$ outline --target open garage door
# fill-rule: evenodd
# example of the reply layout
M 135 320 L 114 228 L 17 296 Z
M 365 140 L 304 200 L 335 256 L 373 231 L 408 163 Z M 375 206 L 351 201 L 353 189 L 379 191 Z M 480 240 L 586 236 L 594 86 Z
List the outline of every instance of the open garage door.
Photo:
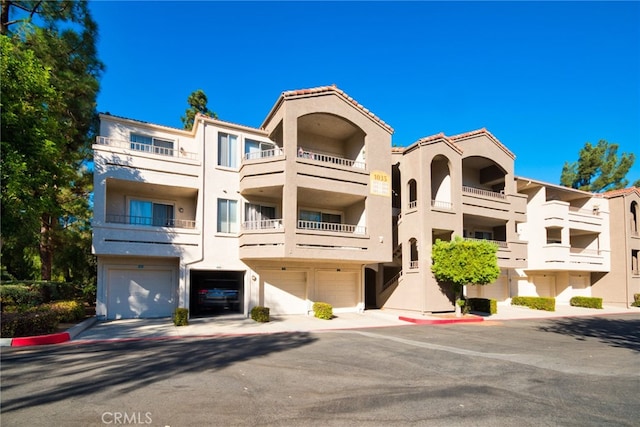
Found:
M 261 272 L 261 278 L 264 285 L 264 298 L 265 306 L 269 308 L 271 314 L 307 314 L 306 289 L 306 273 L 302 272 L 280 271 Z
M 319 271 L 317 275 L 316 292 L 314 298 L 315 301 L 330 303 L 334 309 L 347 308 L 356 308 L 360 300 L 360 283 L 358 279 L 359 275 L 357 272 Z
M 107 289 L 107 319 L 147 318 L 170 317 L 176 307 L 177 299 L 175 284 L 175 269 L 145 269 L 109 268 L 107 275 L 108 284 Z

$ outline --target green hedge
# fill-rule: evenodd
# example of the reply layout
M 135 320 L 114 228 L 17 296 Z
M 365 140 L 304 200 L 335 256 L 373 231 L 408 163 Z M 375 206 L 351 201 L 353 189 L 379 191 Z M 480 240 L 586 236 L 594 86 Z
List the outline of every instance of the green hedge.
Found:
M 493 314 L 497 314 L 497 300 L 493 299 L 483 298 L 468 298 L 466 301 L 471 311 L 475 311 L 485 313 Z
M 73 301 L 60 301 L 46 304 L 41 306 L 52 310 L 56 315 L 58 322 L 63 323 L 73 323 L 82 320 L 86 315 L 84 306 L 81 302 L 72 300 Z
M 603 309 L 602 302 L 602 298 L 578 296 L 571 297 L 570 304 L 571 306 L 588 308 Z
M 253 307 L 250 314 L 252 319 L 255 321 L 260 322 L 269 322 L 270 320 L 270 313 L 269 315 L 270 309 L 267 307 L 260 306 L 256 306 L 254 307 Z
M 14 306 L 35 307 L 44 303 L 48 303 L 52 301 L 71 300 L 85 300 L 88 302 L 95 302 L 95 286 L 83 286 L 75 283 L 43 281 L 12 281 L 0 283 L 0 302 L 3 307 Z
M 186 308 L 176 308 L 174 311 L 173 317 L 173 321 L 176 327 L 177 326 L 186 326 L 189 324 L 188 321 L 188 309 Z
M 640 307 L 640 293 L 636 293 L 635 295 L 634 293 L 634 301 L 631 306 Z
M 329 320 L 333 318 L 333 310 L 331 305 L 327 303 L 321 302 L 315 302 L 313 305 L 314 316 L 320 319 Z
M 56 332 L 58 324 L 58 318 L 56 312 L 48 307 L 39 307 L 24 312 L 8 313 L 0 313 L 0 323 L 1 337 L 6 338 L 22 337 L 48 334 Z
M 555 311 L 555 298 L 545 297 L 513 297 L 510 305 L 515 305 L 526 306 L 533 309 L 549 311 Z

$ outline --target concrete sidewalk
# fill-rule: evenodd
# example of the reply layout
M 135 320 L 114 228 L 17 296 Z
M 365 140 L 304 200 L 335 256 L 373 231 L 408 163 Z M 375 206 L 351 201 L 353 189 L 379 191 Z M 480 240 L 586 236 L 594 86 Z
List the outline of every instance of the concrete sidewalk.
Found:
M 555 313 L 515 306 L 498 306 L 498 313 L 490 316 L 475 315 L 458 318 L 447 315 L 422 314 L 414 312 L 381 309 L 377 310 L 367 310 L 363 313 L 337 313 L 332 320 L 323 320 L 304 315 L 272 316 L 271 321 L 266 323 L 260 323 L 240 315 L 229 315 L 214 317 L 190 319 L 188 326 L 176 327 L 170 319 L 133 319 L 99 322 L 75 336 L 71 341 L 79 343 L 84 342 L 153 339 L 166 339 L 186 337 L 208 337 L 232 335 L 266 334 L 288 332 L 319 332 L 333 330 L 371 328 L 423 324 L 447 324 L 474 321 L 505 321 L 521 319 L 531 319 L 594 316 L 612 314 L 640 313 L 640 308 L 605 307 L 601 309 L 592 309 L 573 307 L 566 305 L 557 305 Z

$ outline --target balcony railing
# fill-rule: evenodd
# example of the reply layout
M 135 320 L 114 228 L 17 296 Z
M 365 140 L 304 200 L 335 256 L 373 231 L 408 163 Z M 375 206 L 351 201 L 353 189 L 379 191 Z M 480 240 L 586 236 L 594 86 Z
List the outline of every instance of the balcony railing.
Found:
M 569 211 L 574 213 L 578 213 L 586 215 L 590 215 L 599 216 L 600 214 L 600 209 L 597 207 L 591 208 L 593 209 L 582 208 L 571 206 L 569 206 Z
M 417 200 L 412 200 L 414 201 L 410 201 L 408 207 L 410 209 L 415 209 L 417 206 Z
M 419 267 L 419 261 L 417 260 L 413 261 L 410 261 L 409 268 L 413 270 L 414 269 L 418 269 Z
M 248 221 L 242 222 L 242 230 L 262 230 L 279 229 L 283 228 L 282 219 L 267 219 L 269 220 Z
M 195 220 L 189 220 L 165 218 L 158 218 L 138 216 L 120 215 L 108 214 L 106 217 L 106 223 L 112 223 L 134 225 L 152 226 L 187 229 L 194 229 L 196 224 Z
M 433 208 L 446 210 L 450 210 L 453 208 L 453 204 L 451 202 L 445 201 L 435 200 L 431 200 L 431 205 Z
M 382 287 L 382 291 L 383 291 L 399 282 L 399 281 L 403 274 L 402 270 L 395 275 L 390 279 L 384 283 Z
M 309 230 L 315 230 L 332 232 L 349 234 L 366 235 L 366 227 L 362 226 L 345 224 L 312 221 L 302 220 L 298 220 L 297 227 L 298 229 Z
M 462 186 L 463 193 L 465 193 L 499 199 L 506 199 L 504 192 L 497 192 L 466 186 Z
M 366 163 L 345 158 L 337 156 L 329 155 L 310 151 L 300 147 L 297 155 L 299 158 L 315 160 L 320 162 L 329 163 L 341 166 L 350 167 L 358 169 L 366 169 Z
M 281 156 L 284 155 L 284 151 L 280 147 L 276 147 L 271 149 L 253 152 L 245 153 L 244 158 L 246 160 L 251 160 L 262 159 Z
M 196 153 L 188 152 L 183 149 L 168 148 L 135 142 L 114 139 L 102 136 L 96 136 L 96 144 L 128 149 L 130 150 L 149 153 L 163 156 L 183 158 L 194 160 L 198 158 Z
M 506 249 L 508 246 L 507 242 L 503 241 L 498 241 L 486 239 L 468 238 L 464 238 L 464 240 L 471 241 L 485 241 L 489 242 L 494 243 L 500 248 Z
M 597 256 L 601 255 L 601 251 L 598 249 L 590 249 L 574 247 L 570 247 L 570 253 L 573 254 L 588 255 L 593 256 Z

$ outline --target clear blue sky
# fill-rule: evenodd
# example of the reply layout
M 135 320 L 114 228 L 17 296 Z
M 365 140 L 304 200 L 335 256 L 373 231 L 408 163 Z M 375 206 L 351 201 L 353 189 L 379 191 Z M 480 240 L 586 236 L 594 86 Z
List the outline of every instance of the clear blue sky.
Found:
M 189 93 L 202 88 L 209 98 L 209 106 L 221 119 L 258 128 L 282 91 L 335 84 L 394 128 L 393 144 L 405 147 L 419 138 L 441 132 L 450 135 L 485 127 L 516 154 L 516 174 L 557 184 L 564 161 L 575 161 L 583 144 L 603 139 L 620 144 L 620 151 L 640 153 L 640 2 L 205 2 L 145 1 L 141 2 L 93 1 L 91 8 L 100 30 L 99 55 L 106 67 L 98 100 L 99 111 L 180 128 Z M 627 177 L 631 183 L 640 177 L 640 157 Z

